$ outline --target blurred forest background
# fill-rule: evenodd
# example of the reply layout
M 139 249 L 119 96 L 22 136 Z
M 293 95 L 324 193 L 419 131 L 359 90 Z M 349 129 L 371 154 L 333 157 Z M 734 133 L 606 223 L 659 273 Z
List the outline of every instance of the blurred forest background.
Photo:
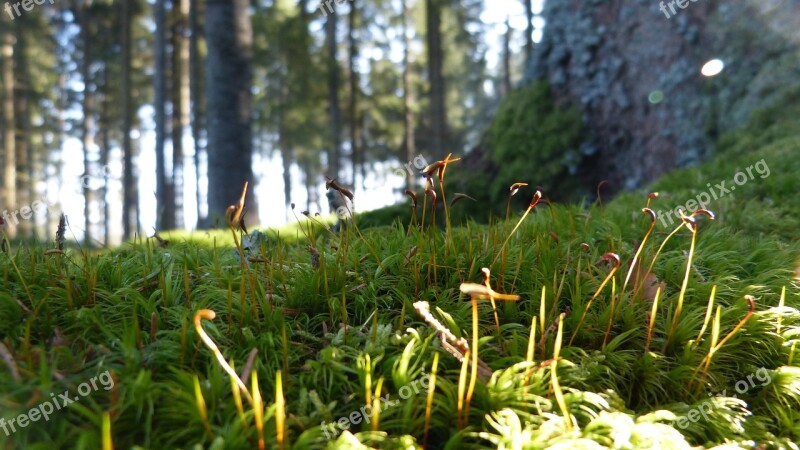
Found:
M 239 197 L 244 181 L 249 181 L 248 225 L 275 225 L 286 221 L 292 202 L 300 210 L 328 213 L 324 192 L 325 175 L 355 187 L 357 210 L 399 202 L 405 187 L 420 191 L 421 177 L 403 167 L 420 157 L 430 164 L 451 152 L 463 157 L 452 188 L 478 199 L 461 210 L 480 221 L 504 207 L 509 185 L 520 180 L 541 186 L 554 200 L 592 199 L 603 179 L 609 193 L 640 188 L 673 168 L 696 164 L 712 156 L 716 139 L 746 122 L 756 112 L 798 91 L 799 0 L 700 0 L 666 18 L 656 0 L 563 1 L 557 0 L 353 0 L 323 3 L 301 0 L 57 0 L 37 5 L 30 0 L 17 9 L 5 7 L 0 22 L 2 107 L 0 165 L 0 210 L 16 211 L 46 197 L 52 203 L 48 212 L 6 227 L 8 235 L 45 237 L 52 234 L 60 211 L 68 215 L 72 231 L 87 244 L 108 245 L 156 230 L 218 227 L 224 209 Z M 724 61 L 724 71 L 715 77 L 702 76 L 701 67 L 712 58 Z

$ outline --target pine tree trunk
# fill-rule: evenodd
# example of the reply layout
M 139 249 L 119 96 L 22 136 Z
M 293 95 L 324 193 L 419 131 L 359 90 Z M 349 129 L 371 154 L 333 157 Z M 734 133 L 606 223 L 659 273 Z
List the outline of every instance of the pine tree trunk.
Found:
M 287 148 L 286 144 L 281 144 L 281 152 L 283 171 L 282 175 L 284 187 L 284 201 L 287 214 L 291 203 L 291 173 L 292 153 L 291 149 Z
M 33 151 L 31 139 L 30 96 L 31 96 L 30 83 L 31 78 L 28 62 L 28 55 L 26 29 L 30 27 L 30 23 L 22 16 L 17 19 L 15 24 L 16 40 L 14 55 L 14 61 L 16 79 L 14 85 L 15 91 L 14 95 L 16 126 L 16 164 L 17 206 L 20 210 L 20 218 L 17 226 L 19 235 L 29 237 L 33 236 L 33 217 L 29 215 L 26 219 L 23 214 L 30 212 L 30 205 L 32 204 L 34 187 L 32 182 L 33 162 Z M 28 208 L 24 212 L 22 208 Z
M 156 0 L 154 7 L 155 30 L 154 59 L 154 93 L 155 131 L 156 179 L 157 214 L 157 230 L 166 230 L 174 228 L 173 218 L 174 214 L 170 200 L 170 189 L 166 174 L 166 161 L 165 148 L 166 134 L 167 54 L 167 24 L 165 0 Z
M 432 151 L 434 158 L 438 159 L 446 153 L 448 144 L 447 135 L 447 125 L 445 99 L 445 83 L 443 73 L 443 58 L 441 28 L 441 15 L 442 9 L 441 0 L 426 0 L 426 22 L 428 63 L 430 90 L 430 111 L 431 115 Z
M 122 136 L 123 172 L 123 239 L 128 240 L 133 237 L 133 233 L 137 230 L 136 223 L 136 210 L 135 199 L 136 187 L 133 172 L 133 150 L 131 138 L 132 124 L 132 104 L 131 81 L 130 73 L 132 69 L 131 60 L 131 43 L 132 35 L 131 30 L 132 0 L 121 0 L 121 72 L 120 93 L 122 113 Z
M 414 94 L 412 84 L 412 78 L 410 54 L 410 48 L 411 42 L 408 32 L 409 12 L 407 0 L 402 0 L 402 27 L 404 47 L 403 52 L 403 60 L 404 67 L 403 71 L 404 101 L 404 134 L 405 156 L 409 162 L 413 161 L 416 155 L 414 121 Z M 414 190 L 416 177 L 413 172 L 406 171 L 407 174 L 406 185 L 409 190 Z
M 103 174 L 103 183 L 101 199 L 103 206 L 103 241 L 105 247 L 109 247 L 111 243 L 110 238 L 110 229 L 111 220 L 110 216 L 109 185 L 110 180 L 107 173 L 111 148 L 111 142 L 109 134 L 111 129 L 111 125 L 109 119 L 109 102 L 107 98 L 104 98 L 102 108 L 100 120 L 100 131 L 102 134 L 100 153 L 100 161 L 103 168 L 98 174 Z M 110 95 L 107 91 L 104 95 Z M 106 73 L 106 82 L 108 82 Z
M 92 49 L 91 45 L 90 14 L 91 0 L 84 0 L 80 13 L 80 29 L 83 52 L 83 57 L 81 63 L 81 74 L 84 84 L 82 104 L 83 116 L 81 123 L 81 130 L 83 149 L 83 156 L 84 174 L 89 176 L 92 172 L 89 157 L 90 148 L 93 141 L 92 130 L 93 109 L 91 87 L 92 83 L 91 76 Z M 88 182 L 84 182 L 82 188 L 84 199 L 84 245 L 89 246 L 92 240 L 90 215 L 92 195 Z
M 356 21 L 358 12 L 356 4 L 356 0 L 351 0 L 351 9 L 348 20 L 349 61 L 348 65 L 350 77 L 349 78 L 350 90 L 349 105 L 350 131 L 352 172 L 352 186 L 355 188 L 357 184 L 356 180 L 357 176 L 359 163 L 361 162 L 362 152 L 360 138 L 360 114 L 358 110 L 359 75 L 356 70 L 356 61 L 359 53 L 355 35 Z
M 525 57 L 526 55 L 525 68 L 529 67 L 532 61 L 534 43 L 533 42 L 533 37 L 534 27 L 532 22 L 533 20 L 533 9 L 532 0 L 523 0 L 524 7 L 525 7 L 527 23 L 526 31 L 525 44 Z
M 510 46 L 512 35 L 512 29 L 510 26 L 510 19 L 508 16 L 505 23 L 506 27 L 506 32 L 504 36 L 503 66 L 503 78 L 502 93 L 504 97 L 512 91 L 511 70 L 511 51 Z
M 253 194 L 255 187 L 252 166 L 252 95 L 251 91 L 252 77 L 252 30 L 251 19 L 248 13 L 249 4 L 248 0 L 209 0 L 206 5 L 205 18 L 206 38 L 208 45 L 207 74 L 208 166 L 209 190 L 208 199 L 210 216 L 224 217 L 225 209 L 239 200 L 244 182 L 249 182 L 247 197 L 247 226 L 258 225 L 258 211 Z
M 11 29 L 10 21 L 5 27 L 2 44 L 3 119 L 4 130 L 3 137 L 4 163 L 3 176 L 4 208 L 15 208 L 16 202 L 16 154 L 15 143 L 16 125 L 14 113 L 14 36 Z M 5 231 L 11 237 L 16 236 L 16 228 L 13 223 L 8 225 Z
M 202 39 L 201 11 L 200 9 L 202 2 L 198 0 L 191 0 L 190 11 L 189 15 L 191 32 L 190 43 L 190 92 L 192 113 L 191 118 L 191 127 L 194 146 L 193 162 L 195 170 L 196 180 L 197 228 L 202 229 L 208 227 L 206 219 L 201 213 L 202 195 L 200 184 L 201 175 L 200 158 L 202 150 L 201 133 L 204 127 L 204 105 L 205 99 L 203 87 L 203 58 L 200 51 L 200 43 Z
M 334 13 L 328 15 L 326 23 L 326 38 L 328 50 L 327 61 L 328 59 L 328 87 L 330 140 L 328 158 L 328 164 L 329 166 L 328 175 L 333 178 L 338 178 L 339 174 L 341 140 L 340 136 L 341 124 L 341 116 L 339 100 L 339 68 L 337 56 L 337 32 L 338 14 Z
M 172 112 L 173 176 L 172 180 L 174 208 L 174 224 L 176 228 L 184 228 L 184 161 L 183 137 L 189 122 L 189 52 L 188 29 L 189 0 L 173 0 L 173 21 L 172 41 L 173 45 L 172 88 Z

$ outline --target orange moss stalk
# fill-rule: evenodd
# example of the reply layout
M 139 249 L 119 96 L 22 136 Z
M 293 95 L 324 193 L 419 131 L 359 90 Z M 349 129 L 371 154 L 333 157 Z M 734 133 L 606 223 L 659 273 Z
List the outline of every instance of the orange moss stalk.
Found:
M 500 255 L 504 253 L 504 250 L 510 239 L 528 215 L 540 202 L 542 199 L 542 195 L 541 191 L 537 190 L 534 195 L 533 198 L 525 212 L 516 225 L 513 230 L 509 234 L 501 247 L 500 251 L 495 257 L 490 266 L 494 266 L 495 263 Z
M 207 335 L 202 327 L 201 319 L 212 320 L 216 317 L 215 311 L 207 309 L 200 309 L 194 316 L 194 322 L 195 328 L 202 341 L 212 352 L 223 369 L 237 385 L 251 404 L 253 404 L 253 398 L 248 391 L 244 384 L 232 368 L 230 367 L 217 346 L 211 338 Z
M 707 327 L 711 317 L 713 309 L 715 295 L 717 286 L 713 285 L 707 308 L 706 316 L 705 314 L 703 325 L 697 337 L 694 342 L 695 347 L 700 341 Z
M 652 209 L 645 207 L 642 212 L 650 215 L 651 221 L 650 226 L 636 252 L 630 266 L 623 284 L 623 286 L 620 292 L 620 296 L 622 296 L 634 270 L 638 267 L 637 265 L 639 257 L 641 254 L 649 237 L 654 229 L 657 220 L 656 214 Z M 631 302 L 635 299 L 631 296 Z
M 478 374 L 478 360 L 479 330 L 478 299 L 489 299 L 493 301 L 495 299 L 509 301 L 517 301 L 521 298 L 517 295 L 496 293 L 491 287 L 488 280 L 490 276 L 490 272 L 488 268 L 483 268 L 482 270 L 487 278 L 484 285 L 469 283 L 461 283 L 460 288 L 461 292 L 470 296 L 472 304 L 473 341 L 471 350 L 472 354 L 472 362 L 470 381 L 466 396 L 465 409 L 465 417 L 468 417 L 471 399 L 477 382 Z
M 411 198 L 412 204 L 411 203 L 412 214 L 407 231 L 407 235 L 409 234 L 413 226 L 416 225 L 417 215 L 417 195 L 413 191 L 406 189 L 404 193 Z
M 459 377 L 457 399 L 457 425 L 459 429 L 462 429 L 468 421 L 465 417 L 464 408 L 467 386 L 467 377 L 470 359 L 472 351 L 468 350 L 464 353 L 464 357 L 460 371 Z
M 703 209 L 699 209 L 690 216 L 685 216 L 682 210 L 679 210 L 682 222 L 686 226 L 691 230 L 692 236 L 689 253 L 687 259 L 685 274 L 680 291 L 678 301 L 664 348 L 664 353 L 669 345 L 679 322 L 682 311 L 683 304 L 690 274 L 692 270 L 692 262 L 695 249 L 697 230 L 697 225 L 694 217 L 699 213 L 704 213 L 713 220 L 715 216 L 711 212 Z
M 653 331 L 657 315 L 657 311 L 661 288 L 657 288 L 649 318 L 648 325 L 648 329 L 645 346 L 645 354 L 648 352 L 652 338 Z
M 444 183 L 444 177 L 447 165 L 458 161 L 462 158 L 451 158 L 453 153 L 449 153 L 444 160 L 437 161 L 421 170 L 422 173 L 430 180 L 435 172 L 437 174 L 442 195 L 442 199 L 445 211 L 446 221 L 446 227 L 447 245 L 444 247 L 448 248 L 450 244 L 453 244 L 452 237 L 452 230 L 449 212 L 445 194 Z
M 606 277 L 589 301 L 586 306 L 577 326 L 574 331 L 569 342 L 570 347 L 573 341 L 581 327 L 590 308 L 592 303 L 600 293 L 619 268 L 620 266 L 620 258 L 617 254 L 608 252 L 602 257 L 602 261 L 607 261 L 612 259 L 615 261 L 615 265 Z
M 721 311 L 720 307 L 717 308 L 717 312 L 715 316 L 712 332 L 712 340 L 709 352 L 700 363 L 693 373 L 692 378 L 689 384 L 690 388 L 698 378 L 695 377 L 702 366 L 702 373 L 700 379 L 704 379 L 706 377 L 713 355 L 743 327 L 747 323 L 754 313 L 755 309 L 755 301 L 753 297 L 749 295 L 743 296 L 749 305 L 749 309 L 745 316 L 721 341 L 717 343 L 719 332 L 719 327 Z

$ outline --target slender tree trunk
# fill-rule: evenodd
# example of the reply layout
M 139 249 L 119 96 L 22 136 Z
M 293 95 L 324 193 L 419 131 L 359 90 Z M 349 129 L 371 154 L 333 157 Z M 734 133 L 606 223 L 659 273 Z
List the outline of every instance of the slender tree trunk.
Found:
M 525 8 L 527 22 L 525 44 L 525 54 L 526 58 L 525 65 L 526 63 L 526 68 L 530 66 L 532 60 L 533 52 L 533 47 L 534 45 L 532 36 L 534 29 L 532 21 L 533 21 L 533 9 L 532 0 L 522 0 Z
M 47 198 L 51 202 L 55 201 L 58 197 L 58 193 L 63 189 L 64 183 L 64 176 L 63 178 L 65 156 L 64 158 L 63 143 L 65 142 L 66 124 L 65 118 L 67 106 L 66 74 L 60 71 L 57 84 L 58 90 L 58 98 L 56 103 L 57 113 L 57 129 L 54 138 L 54 146 L 58 151 L 58 156 L 54 163 L 57 176 L 57 180 L 55 194 L 49 192 Z M 52 232 L 57 224 L 57 214 L 52 214 L 53 211 L 48 210 L 48 216 L 46 222 L 46 231 L 45 236 Z M 59 45 L 59 52 L 64 52 L 63 48 Z M 63 61 L 60 56 L 58 61 Z
M 54 162 L 56 174 L 56 182 L 55 193 L 49 191 L 47 198 L 52 202 L 59 198 L 58 193 L 64 189 L 64 173 L 65 159 L 63 146 L 66 139 L 66 113 L 68 106 L 67 75 L 69 71 L 68 65 L 70 60 L 68 44 L 56 40 L 56 58 L 58 66 L 56 111 L 57 109 L 56 128 L 54 139 L 54 146 L 58 154 L 57 158 Z M 58 25 L 56 29 L 57 34 L 64 33 L 66 29 L 68 20 L 66 16 L 69 9 L 64 3 L 59 3 L 55 16 Z M 48 213 L 45 236 L 51 236 L 58 223 L 59 215 L 48 209 Z
M 4 208 L 15 208 L 16 203 L 16 152 L 15 145 L 16 123 L 14 113 L 14 35 L 11 29 L 12 25 L 3 18 L 4 25 L 2 47 L 3 118 L 4 131 L 3 136 L 4 162 L 3 176 Z M 16 235 L 16 227 L 12 224 L 6 228 L 6 233 L 12 237 Z
M 122 113 L 122 136 L 123 170 L 123 240 L 130 240 L 136 228 L 136 210 L 135 199 L 136 187 L 133 174 L 133 150 L 131 138 L 132 124 L 132 113 L 131 80 L 130 73 L 132 69 L 131 60 L 131 43 L 132 35 L 131 30 L 132 0 L 121 0 L 121 72 L 120 93 Z
M 80 16 L 80 30 L 83 49 L 83 57 L 81 63 L 81 74 L 84 84 L 83 97 L 82 101 L 83 117 L 81 123 L 81 129 L 83 149 L 83 162 L 85 175 L 91 175 L 91 167 L 89 159 L 90 148 L 93 140 L 92 131 L 93 124 L 92 99 L 91 87 L 92 83 L 91 76 L 92 49 L 91 44 L 90 16 L 91 0 L 83 0 Z M 84 242 L 88 247 L 92 240 L 90 215 L 92 195 L 88 182 L 83 182 L 84 208 Z
M 154 68 L 154 93 L 155 129 L 156 179 L 157 214 L 157 229 L 165 230 L 174 228 L 173 218 L 174 214 L 170 200 L 170 189 L 166 174 L 166 161 L 165 148 L 166 134 L 167 54 L 167 24 L 165 0 L 156 0 L 154 14 L 155 21 Z
M 191 108 L 192 112 L 191 125 L 194 148 L 193 162 L 195 169 L 196 179 L 197 229 L 207 228 L 205 217 L 201 214 L 202 194 L 200 183 L 201 176 L 200 159 L 202 150 L 201 133 L 204 127 L 204 103 L 205 99 L 203 88 L 203 57 L 200 51 L 200 43 L 202 39 L 201 11 L 200 9 L 202 2 L 198 0 L 191 0 L 190 11 L 190 25 L 191 29 L 190 46 L 190 86 Z
M 404 107 L 404 134 L 405 156 L 409 162 L 413 161 L 416 155 L 415 142 L 414 117 L 414 94 L 412 86 L 412 78 L 410 54 L 410 48 L 411 42 L 408 32 L 409 12 L 407 0 L 402 0 L 402 29 L 404 46 L 403 53 L 403 61 L 404 66 L 403 71 Z M 413 190 L 416 178 L 414 173 L 407 171 L 406 185 L 409 190 Z
M 352 185 L 355 189 L 358 167 L 362 156 L 360 137 L 360 114 L 358 108 L 359 78 L 355 63 L 359 53 L 355 33 L 356 23 L 358 11 L 357 7 L 356 0 L 351 0 L 350 4 L 351 8 L 348 23 L 349 61 L 349 78 L 350 90 L 349 105 L 350 127 L 351 154 L 352 170 Z
M 16 19 L 15 28 L 17 39 L 14 54 L 14 61 L 16 79 L 14 84 L 15 90 L 14 98 L 15 104 L 16 132 L 16 168 L 17 202 L 19 208 L 30 207 L 34 197 L 33 170 L 33 150 L 31 137 L 30 108 L 30 72 L 28 62 L 28 57 L 26 29 L 32 25 L 23 17 Z M 28 237 L 33 236 L 33 216 L 25 218 L 21 217 L 17 228 L 20 235 Z
M 330 136 L 329 159 L 328 163 L 329 167 L 328 174 L 333 178 L 338 178 L 340 170 L 340 158 L 341 140 L 340 136 L 341 124 L 341 116 L 339 100 L 339 68 L 337 56 L 337 32 L 338 14 L 334 13 L 328 15 L 326 22 L 326 38 L 328 50 L 328 78 L 329 116 Z
M 253 38 L 251 20 L 248 12 L 249 4 L 248 0 L 208 0 L 205 13 L 206 38 L 208 45 L 207 74 L 207 99 L 208 139 L 209 215 L 223 216 L 228 206 L 236 203 L 240 196 L 244 182 L 250 182 L 246 200 L 248 209 L 247 225 L 258 224 L 258 210 L 253 194 L 255 187 L 252 165 L 252 42 Z
M 134 194 L 134 198 L 135 212 L 134 216 L 135 218 L 135 229 L 137 233 L 141 233 L 141 224 L 140 220 L 141 216 L 141 208 L 139 195 L 137 189 Z M 137 155 L 141 154 L 141 139 L 142 138 L 138 137 L 132 140 L 132 144 L 133 154 Z M 134 177 L 133 181 L 134 185 L 138 185 L 138 181 L 139 177 Z M 142 135 L 139 133 L 134 133 L 140 136 Z M 141 131 L 138 128 L 137 126 L 137 131 Z
M 445 99 L 445 82 L 443 74 L 443 58 L 441 28 L 441 15 L 442 11 L 441 0 L 426 0 L 426 35 L 428 58 L 428 65 L 430 89 L 431 130 L 432 136 L 432 152 L 434 157 L 438 158 L 444 155 L 448 144 L 447 133 L 447 125 Z
M 173 0 L 173 21 L 172 40 L 173 44 L 172 89 L 172 109 L 173 177 L 172 182 L 175 211 L 174 212 L 174 224 L 176 228 L 184 227 L 184 160 L 183 138 L 189 122 L 189 53 L 188 26 L 189 0 Z
M 282 143 L 281 148 L 282 165 L 283 169 L 282 175 L 284 187 L 284 200 L 287 214 L 291 203 L 291 174 L 292 152 L 288 145 Z
M 503 78 L 502 93 L 504 97 L 512 91 L 511 70 L 511 53 L 510 44 L 512 36 L 512 29 L 510 26 L 510 18 L 507 17 L 505 24 L 506 26 L 506 32 L 504 36 L 503 66 Z
M 106 68 L 105 78 L 106 87 L 104 95 L 100 118 L 101 138 L 100 161 L 104 170 L 98 172 L 103 174 L 103 183 L 101 199 L 103 206 L 103 241 L 105 247 L 109 247 L 111 242 L 110 239 L 111 222 L 110 218 L 109 183 L 109 177 L 104 175 L 106 175 L 109 162 L 109 156 L 111 149 L 111 140 L 109 135 L 111 128 L 111 124 L 109 118 L 109 99 L 104 96 L 109 96 L 108 87 L 108 76 L 107 72 L 108 68 Z
M 278 119 L 278 146 L 281 152 L 283 173 L 282 174 L 284 189 L 285 219 L 290 218 L 291 192 L 292 188 L 291 169 L 291 165 L 293 161 L 293 148 L 288 138 L 289 134 L 286 132 L 285 117 L 282 112 Z M 288 102 L 289 96 L 287 82 L 284 78 L 284 84 L 280 86 L 279 95 L 279 104 L 284 105 Z

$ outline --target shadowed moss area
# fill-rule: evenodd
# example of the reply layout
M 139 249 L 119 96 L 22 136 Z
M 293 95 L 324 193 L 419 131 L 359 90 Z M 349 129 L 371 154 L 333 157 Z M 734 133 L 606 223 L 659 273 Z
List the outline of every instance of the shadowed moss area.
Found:
M 231 230 L 161 236 L 170 243 L 142 238 L 116 249 L 91 254 L 69 247 L 64 253 L 52 252 L 52 244 L 15 242 L 0 257 L 0 426 L 15 420 L 14 432 L 0 432 L 0 448 L 100 448 L 105 416 L 116 448 L 256 448 L 261 438 L 268 448 L 423 448 L 527 448 L 713 448 L 795 448 L 800 436 L 800 376 L 797 351 L 800 328 L 800 287 L 795 273 L 799 260 L 796 136 L 792 117 L 771 117 L 768 111 L 752 125 L 720 141 L 717 159 L 701 167 L 678 171 L 652 184 L 661 195 L 648 205 L 656 213 L 682 204 L 753 165 L 753 176 L 731 193 L 708 203 L 717 220 L 695 216 L 696 242 L 690 227 L 657 218 L 650 234 L 651 216 L 642 213 L 649 192 L 627 193 L 603 205 L 539 204 L 511 234 L 533 194 L 531 187 L 521 189 L 511 217 L 486 226 L 469 221 L 451 228 L 422 219 L 422 200 L 414 217 L 408 204 L 364 215 L 337 235 L 309 217 L 282 231 L 236 232 L 241 249 L 236 248 Z M 216 317 L 199 324 L 238 373 L 257 374 L 257 391 L 246 376 L 247 396 L 233 384 L 194 324 L 201 310 L 215 310 Z M 41 420 L 20 427 L 19 416 L 65 392 L 78 399 Z M 492 291 L 520 295 L 520 301 L 472 301 L 466 293 L 484 289 L 482 268 L 489 268 Z M 462 364 L 464 344 L 472 349 L 479 338 L 477 377 Z M 86 383 L 108 371 L 114 386 L 86 390 Z M 435 389 L 409 389 L 435 372 Z M 762 159 L 771 172 L 762 178 L 754 165 Z M 644 238 L 637 271 L 627 274 Z M 461 173 L 459 162 L 448 167 L 447 177 Z M 384 404 L 366 419 L 356 413 Z M 612 252 L 621 259 L 616 271 Z

